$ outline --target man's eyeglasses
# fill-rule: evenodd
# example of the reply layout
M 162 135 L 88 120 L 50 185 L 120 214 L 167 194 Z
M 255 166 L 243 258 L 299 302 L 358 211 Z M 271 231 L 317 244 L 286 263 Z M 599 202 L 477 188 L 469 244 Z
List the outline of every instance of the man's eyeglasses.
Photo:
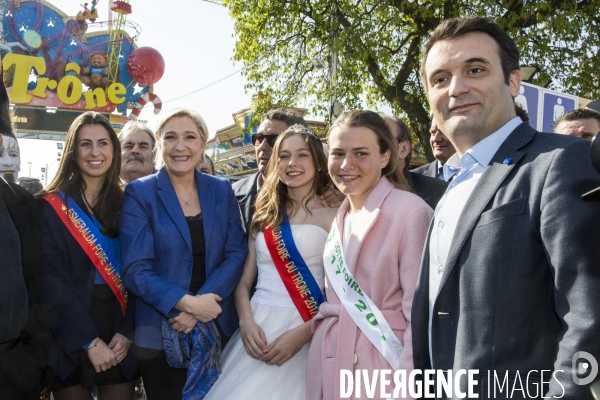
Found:
M 263 134 L 252 134 L 251 136 L 253 144 L 258 147 L 265 139 L 267 140 L 267 144 L 271 147 L 273 147 L 277 138 L 279 134 L 269 134 L 267 135 Z

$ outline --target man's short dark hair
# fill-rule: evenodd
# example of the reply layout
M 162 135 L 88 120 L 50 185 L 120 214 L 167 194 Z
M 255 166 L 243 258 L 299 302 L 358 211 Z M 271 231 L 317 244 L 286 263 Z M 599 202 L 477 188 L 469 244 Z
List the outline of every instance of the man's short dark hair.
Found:
M 43 186 L 40 181 L 39 179 L 30 177 L 19 177 L 16 183 L 21 186 L 28 190 L 31 194 L 35 194 L 43 190 Z
M 288 127 L 297 124 L 308 127 L 306 122 L 303 117 L 302 117 L 293 111 L 289 109 L 283 108 L 276 108 L 278 109 L 273 109 L 264 114 L 262 121 L 267 120 L 275 120 L 283 122 Z
M 560 122 L 567 121 L 573 121 L 583 119 L 595 119 L 600 125 L 600 113 L 589 109 L 575 109 L 564 114 L 556 121 L 553 127 L 554 132 L 556 133 L 556 128 Z
M 422 51 L 421 77 L 427 89 L 425 70 L 425 65 L 428 54 L 435 43 L 444 40 L 448 40 L 455 39 L 470 33 L 483 33 L 488 35 L 495 40 L 499 48 L 499 55 L 506 84 L 508 84 L 511 73 L 520 68 L 519 60 L 520 56 L 518 49 L 513 39 L 491 19 L 478 16 L 467 16 L 469 17 L 455 18 L 446 20 L 436 27 L 429 37 Z

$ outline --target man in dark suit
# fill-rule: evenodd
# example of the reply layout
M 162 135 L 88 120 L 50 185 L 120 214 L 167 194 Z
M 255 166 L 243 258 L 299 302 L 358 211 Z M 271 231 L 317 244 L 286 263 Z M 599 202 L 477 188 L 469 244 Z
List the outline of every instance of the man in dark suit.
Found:
M 300 116 L 288 109 L 283 108 L 279 108 L 268 111 L 263 117 L 263 119 L 257 130 L 257 133 L 252 135 L 252 139 L 255 146 L 256 155 L 256 159 L 258 166 L 258 172 L 233 184 L 234 191 L 239 203 L 243 221 L 246 232 L 248 234 L 252 218 L 255 210 L 254 206 L 258 192 L 262 186 L 266 177 L 268 163 L 272 155 L 273 146 L 278 135 L 282 133 L 289 127 L 296 124 L 307 126 L 305 120 Z M 341 203 L 344 197 L 340 192 L 333 188 L 322 195 L 322 202 L 332 207 L 338 207 Z
M 436 159 L 432 162 L 416 168 L 411 171 L 415 173 L 445 181 L 449 180 L 444 178 L 443 167 L 449 159 L 456 151 L 453 145 L 439 128 L 434 118 L 432 118 L 432 123 L 430 129 L 430 143 L 433 154 Z
M 41 257 L 39 227 L 40 213 L 38 204 L 28 191 L 16 184 L 8 183 L 0 176 L 0 256 L 2 260 L 0 269 L 2 286 L 0 308 L 0 399 L 38 399 L 41 389 L 43 369 L 46 365 L 48 330 L 39 305 L 39 278 L 41 274 Z
M 268 111 L 263 117 L 262 121 L 257 130 L 257 133 L 252 135 L 253 144 L 255 145 L 256 159 L 258 166 L 258 172 L 233 184 L 233 189 L 238 200 L 245 229 L 248 234 L 250 225 L 254 212 L 254 205 L 258 192 L 263 184 L 266 177 L 268 163 L 271 157 L 274 143 L 278 135 L 282 133 L 290 126 L 297 124 L 306 126 L 305 120 L 294 112 L 284 108 L 279 108 Z
M 435 29 L 423 49 L 421 72 L 429 103 L 439 126 L 456 148 L 462 167 L 437 207 L 427 240 L 412 310 L 414 367 L 423 370 L 477 370 L 475 391 L 479 398 L 536 398 L 591 399 L 589 384 L 597 375 L 600 356 L 600 245 L 600 205 L 582 202 L 581 195 L 600 185 L 600 179 L 593 169 L 589 156 L 589 143 L 576 138 L 538 132 L 516 117 L 514 102 L 520 86 L 519 53 L 513 40 L 492 21 L 481 16 L 446 20 Z M 465 392 L 467 381 L 460 379 L 459 387 Z
M 446 190 L 447 183 L 442 180 L 408 171 L 406 167 L 410 164 L 412 149 L 411 133 L 405 122 L 398 118 L 386 115 L 382 115 L 390 127 L 392 134 L 398 142 L 398 162 L 401 169 L 406 180 L 413 189 L 415 193 L 425 200 L 430 207 L 434 209 Z
M 48 346 L 49 330 L 41 311 L 39 299 L 41 267 L 40 212 L 39 205 L 28 191 L 13 182 L 9 183 L 0 176 L 0 281 L 2 285 L 0 292 L 0 399 L 38 400 L 42 385 L 42 374 L 46 364 Z M 18 143 L 13 131 L 9 108 L 9 100 L 4 83 L 0 79 L 0 150 L 3 146 L 18 148 Z M 19 165 L 13 163 L 12 172 L 18 172 Z M 12 141 L 12 145 L 8 146 L 2 141 L 6 138 Z

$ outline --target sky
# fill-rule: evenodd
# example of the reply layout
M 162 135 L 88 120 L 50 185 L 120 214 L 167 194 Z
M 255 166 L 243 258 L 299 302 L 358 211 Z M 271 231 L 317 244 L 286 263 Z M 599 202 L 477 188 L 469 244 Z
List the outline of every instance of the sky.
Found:
M 233 35 L 234 23 L 225 7 L 202 0 L 129 0 L 133 10 L 127 19 L 140 25 L 142 31 L 136 43 L 138 47 L 149 46 L 159 51 L 165 60 L 165 72 L 161 80 L 154 85 L 154 93 L 160 97 L 163 103 L 163 110 L 178 107 L 192 108 L 200 113 L 207 123 L 211 138 L 218 130 L 234 123 L 232 114 L 249 106 L 252 93 L 246 93 L 244 87 L 247 82 L 240 72 L 242 65 L 232 61 L 235 43 Z M 41 167 L 49 166 L 48 183 L 58 168 L 56 142 L 43 140 L 19 139 L 22 160 L 20 177 L 29 175 L 29 166 L 31 161 L 31 176 L 41 178 Z M 84 1 L 62 0 L 48 1 L 68 15 L 76 15 Z M 145 106 L 138 119 L 147 120 L 152 129 L 157 119 L 150 104 Z M 100 0 L 97 7 L 99 11 L 99 21 L 108 21 L 108 0 Z M 198 92 L 177 100 L 171 100 L 197 90 Z M 131 29 L 125 29 L 132 34 Z
M 235 46 L 234 23 L 225 7 L 205 0 L 129 0 L 133 10 L 126 20 L 140 24 L 141 33 L 136 43 L 138 47 L 148 46 L 160 51 L 165 61 L 165 71 L 161 80 L 154 85 L 154 92 L 163 102 L 162 110 L 178 107 L 195 109 L 204 119 L 209 129 L 209 137 L 213 137 L 216 131 L 234 124 L 233 114 L 250 106 L 252 92 L 246 93 L 244 87 L 247 83 L 241 72 L 242 64 L 232 62 Z M 45 168 L 49 171 L 42 184 L 50 183 L 58 168 L 56 141 L 19 139 L 21 151 L 21 176 L 42 177 L 41 168 Z M 85 0 L 50 0 L 49 2 L 69 16 L 76 16 Z M 138 119 L 148 121 L 148 125 L 153 129 L 158 118 L 151 105 L 147 103 Z M 98 4 L 99 17 L 96 22 L 107 21 L 109 17 L 108 0 L 100 0 Z M 379 111 L 390 113 L 392 109 L 382 104 Z M 322 117 L 306 115 L 306 119 L 323 120 Z M 304 100 L 298 107 L 308 107 Z M 135 33 L 131 28 L 125 28 L 131 34 Z

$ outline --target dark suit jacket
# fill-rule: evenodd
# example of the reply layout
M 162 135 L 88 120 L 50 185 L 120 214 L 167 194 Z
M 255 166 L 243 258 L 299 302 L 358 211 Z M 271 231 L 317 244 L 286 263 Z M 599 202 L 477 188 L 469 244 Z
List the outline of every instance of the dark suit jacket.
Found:
M 26 324 L 21 331 L 21 339 L 28 353 L 41 368 L 45 368 L 50 336 L 50 332 L 47 321 L 42 312 L 40 301 L 41 286 L 42 254 L 40 232 L 40 206 L 33 196 L 24 188 L 14 183 L 9 183 L 10 187 L 5 186 L 2 191 L 2 199 L 19 234 L 21 253 L 21 260 L 29 304 Z
M 416 168 L 412 169 L 411 172 L 422 175 L 438 179 L 437 163 L 438 162 L 434 161 L 432 162 Z
M 252 218 L 255 211 L 255 203 L 258 191 L 257 190 L 257 182 L 260 173 L 258 172 L 246 178 L 236 182 L 232 186 L 239 204 L 243 222 L 246 233 L 248 235 Z
M 42 305 L 53 334 L 51 342 L 48 364 L 59 377 L 64 380 L 76 369 L 79 353 L 84 345 L 100 335 L 100 331 L 94 322 L 89 312 L 93 293 L 96 268 L 66 227 L 51 205 L 45 200 L 39 199 L 42 209 L 41 227 L 43 260 L 42 277 Z M 128 307 L 125 318 L 117 302 L 115 309 L 115 333 L 119 333 L 131 339 L 134 327 L 132 307 Z M 137 369 L 137 363 L 129 354 L 120 364 L 126 377 L 130 378 Z M 78 205 L 89 217 L 89 213 L 80 194 L 70 194 Z
M 494 370 L 502 378 L 508 372 L 510 388 L 518 371 L 525 382 L 527 372 L 535 370 L 529 378 L 529 384 L 540 382 L 540 370 L 555 370 L 565 392 L 563 399 L 591 399 L 589 388 L 575 384 L 572 378 L 572 360 L 575 352 L 586 351 L 600 361 L 600 269 L 598 265 L 600 258 L 600 204 L 583 202 L 580 195 L 600 185 L 600 178 L 593 169 L 589 156 L 589 142 L 563 135 L 539 133 L 523 122 L 503 143 L 491 161 L 467 202 L 454 235 L 433 309 L 431 339 L 433 367 L 430 362 L 428 330 L 429 310 L 429 238 L 426 244 L 412 311 L 414 366 L 418 369 L 479 369 L 482 375 L 477 390 L 487 398 L 487 370 Z M 563 390 L 547 371 L 543 380 L 550 383 L 546 396 L 561 397 Z M 507 398 L 506 393 L 497 393 L 498 398 Z M 521 398 L 518 390 L 512 398 Z
M 139 298 L 136 304 L 136 346 L 159 350 L 164 349 L 161 325 L 164 318 L 180 314 L 174 307 L 183 296 L 189 293 L 193 259 L 191 237 L 188 225 L 167 172 L 163 167 L 158 173 L 138 179 L 128 184 L 125 191 L 120 223 L 123 275 L 125 286 Z M 206 280 L 197 294 L 214 293 L 222 298 L 220 304 L 222 311 L 217 320 L 226 335 L 231 336 L 239 326 L 232 294 L 240 279 L 248 249 L 241 221 L 239 207 L 229 181 L 194 171 L 202 211 L 206 250 Z
M 423 199 L 431 208 L 435 210 L 437 204 L 444 194 L 447 187 L 448 183 L 442 180 L 435 178 L 404 170 L 403 174 L 410 186 L 414 189 L 415 193 Z
M 42 374 L 46 364 L 49 342 L 51 335 L 40 306 L 41 276 L 40 208 L 33 196 L 21 186 L 0 179 L 0 262 L 2 271 L 1 310 L 6 312 L 0 313 L 2 332 L 6 329 L 14 332 L 8 337 L 4 336 L 0 341 L 5 341 L 18 336 L 21 342 L 14 347 L 0 354 L 0 367 L 2 378 L 0 382 L 0 398 L 38 399 L 42 386 Z M 11 303 L 15 301 L 20 305 L 16 307 Z
M 30 229 L 29 211 L 26 207 L 21 208 L 15 189 L 0 177 L 0 256 L 2 260 L 2 266 L 0 270 L 2 285 L 0 292 L 0 342 L 6 342 L 17 338 L 20 332 L 25 325 L 28 313 L 28 297 L 24 275 L 25 267 L 22 253 L 20 235 L 17 225 L 21 225 L 21 229 Z M 13 212 L 8 211 L 10 206 Z

